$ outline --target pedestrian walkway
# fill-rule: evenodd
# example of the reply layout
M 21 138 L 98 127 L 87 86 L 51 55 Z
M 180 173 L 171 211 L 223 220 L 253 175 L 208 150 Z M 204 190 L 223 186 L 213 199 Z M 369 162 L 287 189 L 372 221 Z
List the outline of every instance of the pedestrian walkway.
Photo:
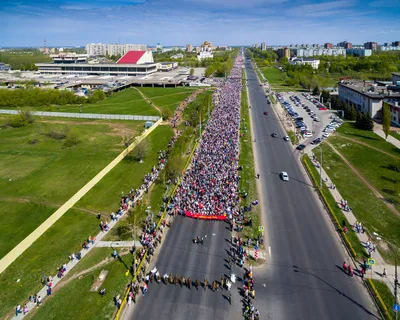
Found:
M 36 116 L 47 117 L 59 117 L 76 118 L 95 119 L 118 120 L 144 121 L 156 121 L 161 118 L 158 116 L 149 116 L 135 115 L 113 114 L 107 114 L 85 113 L 81 113 L 59 112 L 37 111 L 33 111 L 32 114 Z M 0 114 L 18 114 L 19 110 L 14 110 L 0 109 Z
M 376 128 L 376 126 L 375 125 L 373 131 L 379 136 L 396 147 L 400 149 L 400 140 L 397 139 L 390 135 L 386 138 L 384 131 L 382 129 Z
M 78 253 L 74 255 L 77 256 L 80 254 L 80 259 L 75 258 L 70 260 L 66 265 L 66 270 L 61 278 L 57 277 L 57 275 L 53 276 L 52 287 L 53 290 L 61 280 L 65 278 L 65 277 L 93 248 L 98 247 L 108 247 L 112 248 L 119 247 L 132 247 L 134 242 L 135 241 L 101 241 L 119 221 L 119 219 L 115 219 L 117 220 L 112 220 L 108 223 L 109 229 L 108 231 L 101 231 L 93 238 L 93 242 L 88 244 L 87 249 L 84 248 Z M 37 296 L 42 298 L 42 303 L 46 299 L 48 286 L 44 285 L 41 290 L 37 291 Z M 145 189 L 139 191 L 139 195 L 133 199 L 132 203 L 136 203 L 139 199 L 140 200 L 145 192 Z M 28 313 L 32 310 L 38 306 L 32 302 L 27 302 Z M 14 316 L 13 319 L 21 319 L 25 317 L 22 313 L 17 316 Z M 130 207 L 128 207 L 121 216 L 122 217 L 129 211 Z M 136 247 L 142 247 L 141 243 L 136 243 Z M 151 186 L 156 179 L 150 182 L 149 187 Z
M 385 282 L 393 293 L 394 292 L 394 288 L 395 266 L 386 263 L 378 251 L 371 253 L 371 258 L 375 260 L 376 266 L 372 267 L 372 271 L 367 271 L 366 277 L 372 277 L 372 279 L 380 280 Z M 322 175 L 322 179 L 330 191 L 335 200 L 339 207 L 342 200 L 345 200 L 336 188 L 332 188 L 332 181 L 327 174 L 324 169 L 319 167 L 318 161 L 312 160 L 314 156 L 313 152 L 310 149 L 307 153 L 315 166 L 318 166 L 318 170 L 321 170 Z M 368 241 L 373 242 L 379 241 L 379 239 L 376 239 L 377 235 L 375 235 L 375 239 L 370 239 L 367 233 L 358 232 L 357 235 L 361 243 L 364 247 L 366 252 L 367 252 L 366 244 Z M 351 210 L 349 211 L 345 211 L 345 215 L 348 222 L 351 226 L 355 228 L 357 219 Z M 382 277 L 384 268 L 386 269 L 387 273 L 387 277 Z M 353 230 L 355 229 L 350 229 L 349 232 L 357 232 Z
M 142 246 L 140 242 L 138 241 L 137 240 L 135 244 L 135 241 L 100 241 L 97 243 L 97 247 L 111 247 L 109 248 L 126 247 L 130 248 L 134 247 L 137 248 L 141 248 Z
M 154 125 L 147 129 L 138 137 L 136 137 L 135 141 L 129 146 L 84 186 L 39 226 L 0 260 L 0 274 L 24 252 L 28 248 L 54 224 L 89 191 L 107 174 L 121 161 L 125 158 L 126 155 L 130 152 L 158 126 L 163 121 L 160 118 Z

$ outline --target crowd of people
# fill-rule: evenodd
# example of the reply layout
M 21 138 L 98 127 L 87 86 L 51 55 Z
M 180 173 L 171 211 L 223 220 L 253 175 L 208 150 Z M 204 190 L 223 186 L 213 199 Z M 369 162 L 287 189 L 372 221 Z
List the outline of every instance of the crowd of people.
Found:
M 185 175 L 175 194 L 171 208 L 174 214 L 184 215 L 188 212 L 205 215 L 237 215 L 239 199 L 238 190 L 238 183 L 240 178 L 237 172 L 239 148 L 238 139 L 238 132 L 240 121 L 241 93 L 242 85 L 241 81 L 242 73 L 240 58 L 238 59 L 232 69 L 230 76 L 215 91 L 213 97 L 214 109 L 202 136 L 199 146 L 195 152 L 190 166 Z

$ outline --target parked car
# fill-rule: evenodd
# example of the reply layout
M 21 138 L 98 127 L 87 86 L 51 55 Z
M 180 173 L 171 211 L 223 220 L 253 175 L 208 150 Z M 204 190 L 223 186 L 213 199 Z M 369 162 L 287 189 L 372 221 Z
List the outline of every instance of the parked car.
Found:
M 299 150 L 303 150 L 306 146 L 303 144 L 301 144 L 297 146 L 296 149 Z
M 290 136 L 285 136 L 283 137 L 284 141 L 288 142 L 290 140 L 289 137 Z

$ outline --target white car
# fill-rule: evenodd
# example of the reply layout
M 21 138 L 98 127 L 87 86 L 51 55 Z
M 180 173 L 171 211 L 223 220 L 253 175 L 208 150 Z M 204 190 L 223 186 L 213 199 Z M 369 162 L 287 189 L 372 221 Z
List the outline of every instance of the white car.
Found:
M 308 138 L 312 137 L 312 133 L 308 132 L 305 132 L 303 135 L 304 138 Z
M 290 136 L 284 136 L 283 139 L 288 142 L 290 140 L 289 137 Z
M 282 171 L 280 174 L 282 180 L 285 181 L 289 181 L 289 177 L 287 173 L 287 172 Z
M 324 139 L 325 138 L 328 138 L 330 135 L 331 134 L 327 132 L 323 134 Z

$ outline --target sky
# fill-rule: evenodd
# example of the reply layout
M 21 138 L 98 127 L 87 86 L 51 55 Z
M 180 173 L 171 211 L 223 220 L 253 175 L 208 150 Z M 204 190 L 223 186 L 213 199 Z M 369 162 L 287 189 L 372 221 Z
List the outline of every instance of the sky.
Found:
M 193 44 L 198 45 L 207 40 L 216 45 L 248 45 L 265 42 L 269 45 L 309 44 L 330 42 L 334 44 L 346 40 L 355 44 L 362 44 L 367 41 L 384 42 L 400 41 L 400 0 L 255 0 L 82 0 L 0 0 L 0 47 L 21 46 L 43 46 L 45 38 L 48 46 L 82 46 L 88 43 L 140 43 L 152 46 L 159 42 L 164 46 Z

